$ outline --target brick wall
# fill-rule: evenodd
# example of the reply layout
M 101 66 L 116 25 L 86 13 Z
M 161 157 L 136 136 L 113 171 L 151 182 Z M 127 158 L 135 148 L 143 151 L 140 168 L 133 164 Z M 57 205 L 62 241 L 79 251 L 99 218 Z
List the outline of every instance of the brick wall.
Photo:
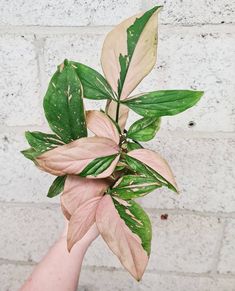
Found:
M 179 196 L 164 190 L 157 191 L 142 199 L 142 203 L 151 217 L 153 224 L 153 239 L 151 259 L 146 273 L 141 283 L 136 283 L 123 270 L 118 261 L 111 253 L 101 239 L 97 240 L 87 253 L 81 277 L 81 290 L 95 291 L 99 290 L 220 291 L 235 291 L 235 283 L 235 131 L 235 2 L 230 0 L 167 0 L 163 1 L 89 0 L 85 1 L 59 0 L 42 0 L 38 1 L 22 0 L 1 0 L 0 7 L 0 148 L 0 291 L 13 291 L 17 289 L 56 238 L 63 227 L 63 220 L 57 199 L 51 200 L 45 196 L 53 177 L 39 171 L 18 152 L 26 147 L 23 134 L 26 129 L 47 131 L 47 127 L 42 110 L 42 100 L 49 79 L 58 64 L 67 58 L 81 61 L 100 70 L 99 57 L 104 36 L 112 27 L 123 19 L 158 3 L 165 5 L 160 17 L 158 62 L 151 74 L 143 81 L 138 90 L 153 90 L 163 88 L 191 88 L 205 91 L 205 95 L 197 106 L 178 116 L 163 119 L 161 130 L 155 140 L 148 143 L 149 147 L 162 153 L 170 163 L 176 176 L 181 192 Z M 100 102 L 86 102 L 88 108 L 100 108 Z M 165 213 L 169 214 L 167 220 L 161 220 L 160 216 Z

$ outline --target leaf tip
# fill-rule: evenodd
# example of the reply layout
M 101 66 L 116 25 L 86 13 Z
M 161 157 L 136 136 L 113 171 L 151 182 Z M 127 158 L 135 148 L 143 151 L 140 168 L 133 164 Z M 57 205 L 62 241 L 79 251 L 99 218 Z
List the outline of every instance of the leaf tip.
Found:
M 48 191 L 47 196 L 49 198 L 53 198 L 53 197 L 50 191 Z
M 67 249 L 69 253 L 70 253 L 74 245 L 71 241 L 71 239 L 67 237 Z
M 200 97 L 204 95 L 204 91 L 197 91 L 198 93 L 199 98 Z
M 29 131 L 25 131 L 24 134 L 26 139 L 29 140 L 27 139 L 31 136 L 31 132 Z

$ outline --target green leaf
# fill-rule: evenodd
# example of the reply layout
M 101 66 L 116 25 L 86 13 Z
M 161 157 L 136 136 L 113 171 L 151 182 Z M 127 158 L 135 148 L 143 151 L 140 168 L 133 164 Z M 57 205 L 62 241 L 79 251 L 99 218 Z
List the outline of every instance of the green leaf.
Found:
M 199 91 L 181 90 L 161 90 L 163 91 L 158 91 L 147 93 L 132 97 L 122 101 L 122 103 L 126 105 L 134 111 L 140 115 L 148 117 L 157 117 L 170 115 L 174 115 L 184 111 L 189 108 L 196 104 L 200 99 L 204 92 Z
M 125 159 L 126 162 L 133 171 L 138 174 L 143 175 L 146 177 L 151 177 L 155 178 L 157 183 L 159 183 L 163 186 L 165 186 L 174 191 L 175 192 L 177 192 L 177 189 L 163 177 L 158 173 L 154 170 L 145 164 L 134 158 L 127 155 L 126 154 Z
M 137 18 L 133 24 L 127 29 L 127 55 L 123 55 L 121 54 L 119 55 L 120 73 L 120 77 L 118 81 L 118 95 L 120 96 L 122 92 L 131 61 L 135 51 L 137 45 L 142 33 L 151 17 L 161 6 L 156 6 L 151 9 L 143 14 L 141 17 Z
M 111 156 L 102 157 L 94 159 L 94 160 L 87 165 L 79 175 L 80 176 L 84 177 L 89 176 L 93 176 L 95 177 L 106 170 L 112 163 L 117 156 L 118 155 L 109 155 Z
M 105 99 L 115 99 L 115 96 L 111 87 L 104 77 L 98 72 L 95 70 L 83 64 L 75 62 L 71 62 L 82 84 L 84 91 L 84 97 L 90 99 L 100 100 Z
M 142 147 L 142 146 L 136 143 L 132 142 L 127 142 L 127 151 L 129 152 L 136 149 L 141 149 Z
M 58 176 L 53 182 L 49 189 L 47 196 L 47 197 L 51 198 L 56 196 L 62 192 L 63 191 L 66 178 L 66 176 Z
M 33 160 L 31 161 L 35 162 L 35 159 L 42 153 L 38 153 L 34 148 L 30 148 L 22 151 L 21 152 L 24 156 L 25 157 L 28 159 Z
M 44 109 L 47 120 L 52 130 L 66 143 L 68 143 L 79 138 L 87 136 L 87 131 L 85 119 L 85 115 L 83 103 L 83 89 L 80 81 L 71 63 L 65 60 L 63 64 L 58 67 L 58 69 L 51 79 L 48 89 L 44 98 Z
M 157 132 L 160 128 L 160 118 L 156 117 L 145 117 L 139 120 L 138 120 L 131 125 L 128 131 L 127 136 L 129 138 L 131 138 L 135 140 L 144 142 L 147 141 L 151 140 L 155 136 Z
M 139 204 L 131 200 L 127 201 L 126 205 L 121 204 L 121 203 L 114 198 L 113 199 L 114 204 L 120 216 L 131 231 L 139 237 L 141 241 L 143 247 L 146 251 L 148 255 L 150 255 L 151 249 L 152 229 L 150 220 L 148 216 Z
M 63 143 L 56 135 L 52 134 L 48 134 L 36 131 L 35 132 L 31 132 L 27 131 L 26 133 L 25 131 L 25 136 L 30 146 L 39 154 L 54 148 L 60 145 L 63 145 Z
M 162 183 L 160 183 L 153 177 L 148 177 L 137 175 L 125 175 L 120 178 L 109 192 L 110 193 L 119 197 L 125 200 L 127 200 L 144 196 L 149 193 L 158 188 L 162 186 Z

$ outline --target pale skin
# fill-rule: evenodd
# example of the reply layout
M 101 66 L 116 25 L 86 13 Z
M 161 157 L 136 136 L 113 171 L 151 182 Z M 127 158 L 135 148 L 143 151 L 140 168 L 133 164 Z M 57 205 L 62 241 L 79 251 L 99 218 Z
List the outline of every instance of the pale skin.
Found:
M 61 236 L 50 249 L 46 255 L 42 260 L 35 268 L 33 272 L 21 288 L 20 291 L 50 291 L 54 290 L 59 291 L 76 291 L 78 286 L 79 278 L 83 259 L 86 252 L 91 243 L 97 238 L 99 234 L 96 225 L 93 225 L 84 237 L 78 243 L 74 245 L 70 253 L 68 252 L 67 247 L 66 235 L 67 233 L 67 224 L 65 230 Z

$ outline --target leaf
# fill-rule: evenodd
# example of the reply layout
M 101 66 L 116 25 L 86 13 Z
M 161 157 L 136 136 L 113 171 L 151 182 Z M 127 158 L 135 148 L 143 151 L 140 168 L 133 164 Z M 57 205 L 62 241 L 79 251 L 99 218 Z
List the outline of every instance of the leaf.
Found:
M 97 174 L 98 169 L 95 170 L 96 178 L 102 178 L 107 177 L 112 174 L 118 161 L 119 157 L 119 148 L 114 141 L 110 139 L 102 137 L 88 137 L 86 138 L 82 138 L 65 145 L 56 148 L 46 152 L 39 156 L 36 160 L 40 169 L 50 173 L 58 176 L 62 176 L 68 174 L 80 174 L 90 163 L 98 158 L 104 158 L 115 155 L 116 157 L 110 165 L 103 173 Z
M 107 189 L 109 185 L 105 179 L 89 179 L 81 177 L 74 175 L 69 175 L 66 180 L 63 193 L 61 196 L 61 205 L 65 216 L 69 220 L 71 216 L 76 210 L 79 207 L 88 200 L 97 197 L 102 196 Z
M 106 80 L 100 73 L 93 69 L 83 64 L 75 62 L 71 62 L 82 84 L 84 91 L 84 97 L 90 99 L 100 100 L 105 99 L 114 99 L 115 97 L 114 93 L 111 87 Z
M 51 198 L 56 196 L 63 192 L 65 182 L 66 178 L 66 176 L 60 176 L 55 179 L 50 187 L 48 192 L 47 197 Z
M 100 233 L 109 247 L 119 259 L 122 264 L 136 280 L 140 280 L 144 272 L 148 262 L 148 257 L 150 253 L 152 232 L 150 220 L 144 211 L 136 202 L 113 199 L 109 195 L 105 195 L 100 202 L 97 208 L 96 215 L 96 222 Z
M 35 159 L 41 154 L 39 153 L 33 148 L 30 148 L 22 151 L 21 152 L 24 156 L 25 157 L 28 159 L 33 160 L 31 161 L 35 162 Z
M 127 142 L 127 151 L 129 152 L 133 150 L 142 148 L 142 146 L 136 143 L 132 142 Z
M 44 152 L 54 148 L 60 145 L 63 145 L 63 143 L 56 135 L 52 134 L 48 134 L 36 131 L 34 132 L 27 131 L 26 133 L 25 131 L 25 136 L 30 146 L 35 149 L 36 152 L 40 154 Z
M 107 36 L 104 42 L 101 59 L 102 67 L 106 77 L 112 88 L 121 99 L 125 99 L 135 88 L 140 82 L 152 69 L 156 61 L 157 33 L 157 14 L 160 10 L 160 6 L 156 6 L 143 14 L 142 13 L 134 16 L 124 21 L 114 28 Z
M 43 102 L 44 109 L 47 120 L 52 130 L 66 143 L 79 138 L 87 136 L 87 132 L 85 120 L 85 116 L 83 102 L 83 89 L 80 81 L 71 63 L 65 60 L 63 64 L 59 66 L 58 70 L 56 72 L 53 76 L 51 80 Z
M 125 169 L 126 168 L 126 164 L 124 163 L 120 160 L 119 161 L 116 166 L 115 171 L 116 172 L 117 171 L 121 171 Z
M 196 104 L 200 99 L 204 92 L 199 91 L 181 90 L 163 90 L 161 91 L 157 91 L 143 94 L 129 98 L 123 101 L 122 102 L 134 111 L 140 115 L 148 117 L 157 117 L 170 115 L 174 115 L 184 111 L 189 108 Z
M 104 113 L 111 121 L 115 126 L 119 134 L 121 135 L 122 131 L 118 123 L 108 114 L 104 111 L 105 110 L 100 109 L 100 112 Z
M 155 178 L 158 182 L 162 183 L 162 185 L 166 186 L 170 189 L 176 192 L 177 192 L 177 186 L 172 172 L 169 166 L 165 160 L 157 153 L 153 151 L 146 149 L 139 149 L 129 152 L 125 157 L 126 161 L 128 164 L 134 171 L 147 177 L 151 176 Z
M 145 195 L 162 186 L 162 183 L 160 183 L 153 177 L 148 177 L 137 175 L 124 175 L 117 181 L 111 190 L 108 191 L 113 195 L 116 195 L 122 199 L 127 200 L 144 196 Z
M 157 132 L 160 128 L 160 118 L 147 117 L 141 118 L 143 119 L 138 120 L 131 125 L 128 131 L 127 136 L 127 137 L 135 140 L 144 142 L 147 141 L 151 140 L 155 136 Z
M 117 160 L 117 155 L 111 155 L 109 156 L 97 158 L 88 164 L 79 175 L 82 177 L 91 176 L 96 177 L 110 167 L 113 162 Z M 117 161 L 115 164 L 116 165 Z
M 84 203 L 78 207 L 71 217 L 69 223 L 68 227 L 67 240 L 67 246 L 69 251 L 71 250 L 75 243 L 82 239 L 84 235 L 85 235 L 95 222 L 96 211 L 99 201 L 100 203 L 101 197 L 95 197 L 93 198 L 88 200 Z
M 149 256 L 150 255 L 151 249 L 151 243 L 152 233 L 151 224 L 150 220 L 148 216 L 139 204 L 134 201 L 130 200 L 126 203 L 121 200 L 114 198 L 113 200 L 115 207 L 117 210 L 120 216 L 125 222 L 125 223 L 129 228 L 132 232 L 139 236 L 141 240 L 141 244 Z
M 98 136 L 112 139 L 116 144 L 119 144 L 120 138 L 119 133 L 116 127 L 112 121 L 106 114 L 96 110 L 90 110 L 92 111 L 87 111 L 86 115 L 87 125 L 88 129 L 92 131 L 94 134 Z

